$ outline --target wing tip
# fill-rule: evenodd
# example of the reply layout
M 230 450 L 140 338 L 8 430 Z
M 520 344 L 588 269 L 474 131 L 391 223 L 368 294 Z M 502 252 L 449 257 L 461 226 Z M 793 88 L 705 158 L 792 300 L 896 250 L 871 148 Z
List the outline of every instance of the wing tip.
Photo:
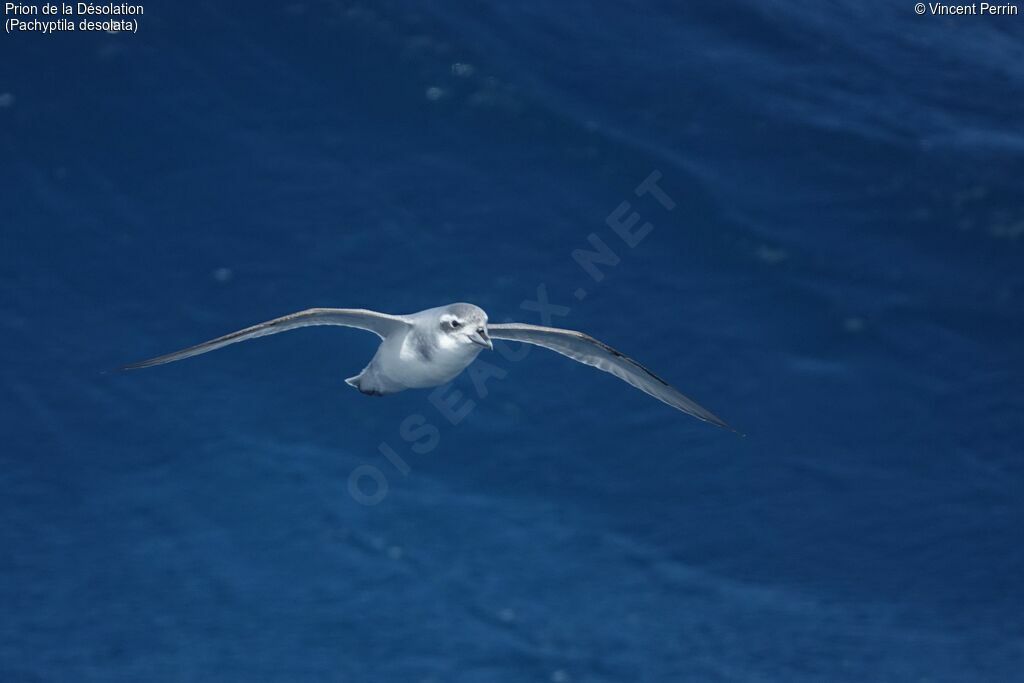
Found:
M 174 359 L 164 356 L 148 359 L 127 364 L 115 368 L 115 371 L 120 372 L 127 372 L 151 367 L 169 362 Z
M 733 433 L 742 438 L 746 438 L 747 435 L 712 413 L 708 411 L 706 415 L 698 415 L 697 417 L 702 420 L 717 427 Z
M 727 430 L 734 434 L 738 437 L 743 439 L 747 438 L 747 434 L 735 428 L 730 425 L 723 423 L 720 427 Z

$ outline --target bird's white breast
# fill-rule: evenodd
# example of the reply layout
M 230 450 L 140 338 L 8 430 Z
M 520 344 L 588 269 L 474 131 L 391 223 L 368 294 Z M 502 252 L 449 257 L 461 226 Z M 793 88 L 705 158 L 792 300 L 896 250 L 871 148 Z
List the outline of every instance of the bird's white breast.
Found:
M 410 388 L 423 388 L 437 386 L 449 382 L 464 370 L 478 355 L 480 348 L 474 345 L 460 344 L 445 335 L 439 335 L 433 339 L 432 343 L 424 345 L 423 340 L 417 337 L 414 331 L 400 337 L 389 338 L 381 346 L 373 362 L 376 370 L 391 380 Z

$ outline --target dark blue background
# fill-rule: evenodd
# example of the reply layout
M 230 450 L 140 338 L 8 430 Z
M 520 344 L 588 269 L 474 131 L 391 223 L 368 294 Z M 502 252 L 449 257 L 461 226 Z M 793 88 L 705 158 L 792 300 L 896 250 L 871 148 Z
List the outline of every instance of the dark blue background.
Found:
M 0 35 L 0 431 L 0 677 L 5 681 L 682 681 L 1024 681 L 1024 478 L 1021 398 L 1024 276 L 1024 17 L 916 17 L 911 2 L 747 2 L 629 2 L 351 3 L 149 2 L 138 35 Z M 420 391 L 371 400 L 342 384 L 370 358 L 376 341 L 364 333 L 319 327 L 255 342 L 183 363 L 127 375 L 103 371 L 307 306 L 365 307 L 403 313 L 462 299 L 482 305 L 494 319 L 540 320 L 519 306 L 541 286 L 572 312 L 554 323 L 587 331 L 639 359 L 748 434 L 744 439 L 679 414 L 610 377 L 538 349 L 520 364 L 489 356 L 508 372 L 460 425 L 450 426 Z M 622 259 L 595 284 L 569 256 L 596 232 Z M 604 220 L 624 200 L 655 228 L 636 249 L 626 249 Z M 349 473 L 362 464 L 380 468 L 390 487 L 379 506 L 360 506 L 349 494 Z M 438 449 L 418 455 L 399 436 L 399 424 L 418 412 L 441 430 Z M 655 169 L 678 208 L 670 213 L 632 189 Z M 377 452 L 385 441 L 412 467 L 405 477 Z

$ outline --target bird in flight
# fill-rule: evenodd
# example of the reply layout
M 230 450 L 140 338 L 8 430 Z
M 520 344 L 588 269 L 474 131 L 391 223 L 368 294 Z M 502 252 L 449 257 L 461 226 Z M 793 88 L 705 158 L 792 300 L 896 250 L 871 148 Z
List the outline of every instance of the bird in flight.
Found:
M 363 329 L 377 334 L 383 340 L 370 363 L 358 374 L 345 381 L 366 395 L 385 395 L 409 389 L 439 386 L 452 380 L 474 361 L 483 349 L 493 349 L 493 339 L 522 342 L 547 348 L 579 362 L 609 373 L 653 397 L 687 414 L 722 428 L 731 429 L 724 421 L 675 389 L 648 369 L 609 346 L 581 332 L 521 323 L 489 324 L 487 315 L 480 307 L 466 303 L 456 303 L 407 315 L 394 315 L 359 309 L 312 308 L 271 320 L 171 353 L 125 366 L 125 370 L 140 369 L 172 362 L 209 352 L 239 342 L 307 326 L 332 325 Z

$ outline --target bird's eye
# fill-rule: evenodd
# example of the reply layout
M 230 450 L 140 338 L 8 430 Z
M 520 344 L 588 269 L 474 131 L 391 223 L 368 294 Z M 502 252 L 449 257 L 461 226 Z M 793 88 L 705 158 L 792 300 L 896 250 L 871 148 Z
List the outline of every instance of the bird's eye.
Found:
M 451 326 L 456 329 L 458 329 L 462 324 L 460 321 L 456 320 L 452 320 L 451 322 Z

